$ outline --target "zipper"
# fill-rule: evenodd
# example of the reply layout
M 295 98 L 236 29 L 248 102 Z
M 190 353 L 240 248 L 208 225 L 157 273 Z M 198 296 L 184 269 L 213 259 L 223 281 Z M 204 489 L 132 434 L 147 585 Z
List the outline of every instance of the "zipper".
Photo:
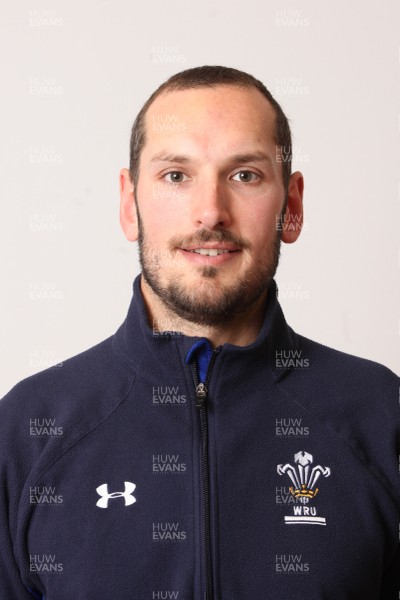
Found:
M 195 359 L 192 363 L 192 368 L 195 387 L 196 399 L 196 406 L 199 410 L 200 420 L 201 446 L 201 471 L 202 505 L 202 537 L 204 553 L 205 577 L 205 583 L 204 600 L 213 600 L 213 592 L 211 562 L 210 535 L 210 509 L 209 486 L 208 440 L 207 402 L 208 396 L 208 389 L 210 381 L 212 368 L 216 358 L 223 346 L 219 346 L 214 349 L 210 359 L 204 383 L 199 381 L 198 369 Z

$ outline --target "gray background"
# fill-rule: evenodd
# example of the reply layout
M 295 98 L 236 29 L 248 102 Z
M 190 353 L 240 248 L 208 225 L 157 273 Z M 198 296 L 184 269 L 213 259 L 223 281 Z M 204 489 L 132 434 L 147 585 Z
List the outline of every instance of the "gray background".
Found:
M 294 138 L 294 167 L 305 175 L 305 229 L 296 245 L 284 246 L 277 277 L 281 302 L 288 322 L 300 333 L 337 349 L 373 359 L 399 372 L 399 30 L 400 6 L 397 0 L 390 0 L 381 7 L 370 1 L 303 2 L 208 1 L 200 3 L 177 0 L 137 3 L 119 0 L 92 2 L 8 3 L 1 8 L 0 54 L 2 75 L 0 156 L 1 228 L 0 396 L 19 380 L 82 351 L 114 333 L 127 314 L 133 278 L 139 272 L 136 245 L 126 241 L 119 224 L 118 172 L 128 164 L 129 131 L 135 116 L 150 93 L 172 73 L 201 64 L 220 64 L 246 70 L 263 81 L 281 104 L 291 122 Z

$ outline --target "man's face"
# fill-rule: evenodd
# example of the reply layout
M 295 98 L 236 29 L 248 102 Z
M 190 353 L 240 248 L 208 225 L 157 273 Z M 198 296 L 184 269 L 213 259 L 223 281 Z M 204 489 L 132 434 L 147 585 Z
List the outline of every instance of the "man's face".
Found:
M 281 164 L 277 162 L 274 136 L 275 112 L 268 102 L 257 89 L 238 89 L 231 85 L 170 92 L 157 98 L 146 114 L 146 140 L 140 160 L 140 175 L 135 187 L 135 196 L 138 215 L 138 233 L 140 260 L 144 279 L 169 309 L 189 321 L 210 326 L 226 322 L 246 310 L 265 293 L 276 270 L 279 257 L 280 237 L 277 225 L 284 203 L 284 190 Z

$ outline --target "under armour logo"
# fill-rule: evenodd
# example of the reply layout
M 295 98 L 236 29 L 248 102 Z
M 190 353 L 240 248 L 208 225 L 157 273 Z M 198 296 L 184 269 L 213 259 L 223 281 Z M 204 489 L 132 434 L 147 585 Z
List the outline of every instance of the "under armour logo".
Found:
M 108 508 L 108 501 L 113 498 L 124 497 L 125 501 L 125 506 L 131 505 L 136 502 L 136 498 L 132 494 L 136 487 L 135 483 L 124 481 L 125 488 L 125 492 L 115 492 L 110 494 L 108 491 L 108 484 L 103 484 L 96 488 L 97 493 L 102 497 L 97 501 L 96 506 L 103 508 Z

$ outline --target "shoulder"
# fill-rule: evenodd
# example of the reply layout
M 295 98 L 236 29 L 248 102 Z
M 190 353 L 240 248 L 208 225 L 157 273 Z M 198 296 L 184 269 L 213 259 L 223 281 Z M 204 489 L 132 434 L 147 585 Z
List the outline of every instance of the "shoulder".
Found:
M 133 382 L 135 374 L 132 366 L 113 350 L 113 335 L 92 347 L 53 366 L 27 377 L 16 383 L 0 401 L 0 451 L 2 464 L 11 462 L 26 475 L 30 465 L 36 462 L 45 462 L 54 459 L 95 427 L 113 412 L 128 394 Z
M 374 361 L 352 355 L 329 347 L 301 336 L 297 336 L 298 342 L 297 348 L 303 358 L 307 358 L 306 366 L 294 368 L 281 383 L 281 387 L 285 394 L 315 418 L 325 427 L 336 433 L 338 443 L 344 443 L 356 453 L 362 462 L 377 474 L 382 481 L 390 482 L 389 486 L 397 488 L 396 497 L 400 496 L 398 476 L 398 458 L 400 450 L 400 434 L 399 377 L 387 367 Z
M 310 384 L 328 386 L 334 389 L 351 391 L 355 386 L 359 392 L 366 392 L 378 389 L 382 391 L 397 389 L 400 382 L 400 378 L 391 370 L 380 363 L 335 349 L 309 339 L 297 334 L 298 348 L 303 358 L 307 358 L 308 372 Z
M 371 419 L 370 426 L 391 421 L 391 425 L 400 424 L 399 391 L 400 378 L 392 371 L 380 363 L 343 352 L 329 347 L 299 335 L 297 350 L 302 359 L 299 368 L 294 368 L 287 380 L 287 385 L 304 404 L 325 418 L 344 419 L 348 422 Z
M 118 392 L 122 385 L 130 380 L 132 376 L 132 366 L 113 351 L 113 335 L 92 347 L 64 360 L 56 365 L 44 369 L 17 382 L 0 401 L 0 421 L 14 413 L 24 412 L 28 414 L 30 410 L 55 410 L 60 414 L 66 412 L 75 405 L 82 406 L 82 400 L 86 406 L 95 403 L 96 392 L 102 395 L 113 391 Z

